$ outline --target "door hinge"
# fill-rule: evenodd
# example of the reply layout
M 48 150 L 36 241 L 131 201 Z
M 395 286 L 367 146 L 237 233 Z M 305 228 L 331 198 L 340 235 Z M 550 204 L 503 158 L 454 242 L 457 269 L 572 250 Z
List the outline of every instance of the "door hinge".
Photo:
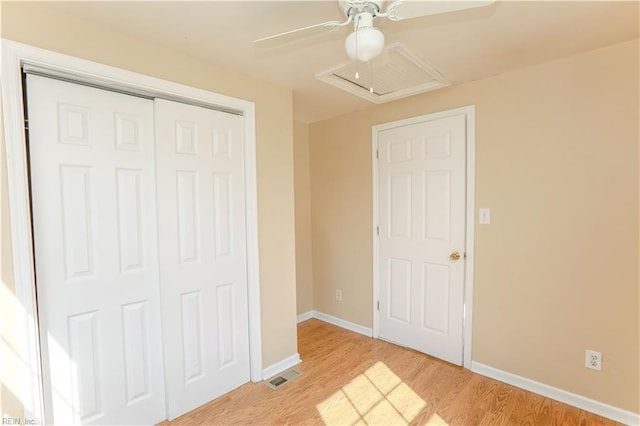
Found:
M 379 149 L 377 149 L 376 152 L 376 158 L 379 159 Z
M 380 310 L 380 301 L 377 301 L 377 310 Z
M 380 234 L 380 230 L 378 225 L 376 228 L 377 235 L 379 236 Z

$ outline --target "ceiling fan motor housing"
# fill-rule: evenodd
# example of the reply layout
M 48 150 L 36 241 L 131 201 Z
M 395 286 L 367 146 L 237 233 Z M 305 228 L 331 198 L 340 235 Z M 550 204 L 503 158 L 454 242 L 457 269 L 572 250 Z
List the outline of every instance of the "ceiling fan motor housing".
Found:
M 363 12 L 368 12 L 374 16 L 378 13 L 382 11 L 382 6 L 385 0 L 339 0 L 339 5 L 342 10 L 347 17 L 354 17 L 359 14 Z

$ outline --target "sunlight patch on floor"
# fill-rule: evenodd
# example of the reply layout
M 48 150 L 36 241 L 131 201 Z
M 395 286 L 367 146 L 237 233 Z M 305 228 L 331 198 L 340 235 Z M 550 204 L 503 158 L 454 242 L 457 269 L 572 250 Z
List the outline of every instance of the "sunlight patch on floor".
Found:
M 405 425 L 413 420 L 427 404 L 417 394 L 382 362 L 377 362 L 376 364 L 354 379 L 341 389 L 319 404 L 316 407 L 326 425 L 346 424 L 389 425 Z M 434 426 L 446 425 L 439 416 L 434 414 L 429 420 L 429 424 Z
M 425 426 L 449 426 L 449 424 L 443 419 L 435 413 L 433 413 L 431 417 L 429 419 L 425 424 Z

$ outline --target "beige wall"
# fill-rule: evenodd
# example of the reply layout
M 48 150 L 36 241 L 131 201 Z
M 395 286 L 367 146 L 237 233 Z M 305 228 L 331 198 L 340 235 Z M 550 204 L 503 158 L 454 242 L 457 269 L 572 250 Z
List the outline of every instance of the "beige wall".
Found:
M 2 5 L 2 37 L 12 40 L 203 89 L 255 102 L 256 108 L 259 243 L 263 345 L 263 365 L 268 366 L 297 353 L 296 327 L 293 156 L 292 96 L 291 91 L 232 72 L 175 51 L 115 32 L 96 24 L 60 14 L 46 6 L 36 3 L 4 3 Z M 8 235 L 6 231 L 7 215 L 7 192 L 2 188 L 2 266 L 3 292 L 12 293 L 13 282 L 10 271 L 4 271 L 10 255 Z M 4 314 L 13 308 L 11 299 L 3 297 L 1 309 Z M 12 331 L 3 329 L 3 338 Z
M 313 290 L 314 309 L 365 326 L 371 326 L 372 306 L 372 280 L 371 155 L 371 112 L 361 112 L 310 125 L 310 142 L 312 218 Z M 341 290 L 343 295 L 342 302 L 335 300 L 335 290 Z
M 7 176 L 5 147 L 3 143 L 0 148 L 0 192 L 2 196 L 0 200 L 0 343 L 0 417 L 18 418 L 22 417 L 23 405 L 20 397 L 22 389 L 20 372 L 22 364 L 20 358 L 14 348 L 19 347 L 19 343 L 15 319 L 16 315 L 15 290 L 13 283 L 13 271 L 11 245 L 11 236 L 8 212 L 7 185 Z M 0 134 L 3 134 L 3 124 L 0 119 Z M 0 118 L 2 115 L 2 108 L 0 104 Z
M 294 121 L 293 126 L 294 152 L 294 173 L 296 252 L 296 284 L 297 314 L 300 315 L 313 310 L 312 260 L 311 241 L 311 208 L 310 191 L 309 126 L 305 123 Z
M 371 125 L 472 104 L 476 105 L 476 206 L 492 208 L 492 225 L 476 226 L 472 360 L 634 412 L 640 412 L 639 371 L 639 189 L 639 45 L 638 40 L 375 107 L 369 110 L 310 125 L 310 138 L 314 300 L 315 309 L 364 326 L 372 325 L 371 258 Z M 603 371 L 598 373 L 583 367 L 586 348 L 603 352 Z M 335 302 L 334 289 L 343 289 L 343 302 Z

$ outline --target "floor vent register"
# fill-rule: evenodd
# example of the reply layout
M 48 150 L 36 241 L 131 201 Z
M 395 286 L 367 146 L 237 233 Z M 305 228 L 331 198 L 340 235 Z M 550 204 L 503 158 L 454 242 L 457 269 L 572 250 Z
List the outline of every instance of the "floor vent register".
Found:
M 293 380 L 303 374 L 301 372 L 295 369 L 290 369 L 274 377 L 266 382 L 267 386 L 274 390 Z

